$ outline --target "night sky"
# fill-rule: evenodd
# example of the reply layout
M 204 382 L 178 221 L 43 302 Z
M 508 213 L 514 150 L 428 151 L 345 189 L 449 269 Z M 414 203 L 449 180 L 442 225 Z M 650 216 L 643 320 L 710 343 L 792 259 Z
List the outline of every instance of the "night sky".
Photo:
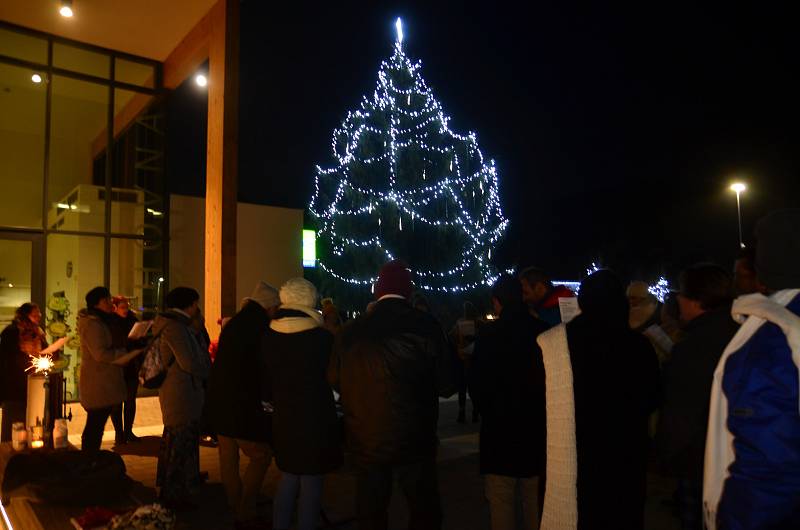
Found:
M 735 195 L 726 188 L 739 175 L 750 185 L 743 197 L 744 239 L 750 240 L 756 219 L 772 209 L 800 206 L 798 41 L 788 12 L 762 6 L 749 8 L 682 6 L 664 2 L 660 8 L 554 7 L 482 4 L 418 8 L 401 3 L 382 6 L 332 3 L 325 8 L 301 2 L 279 13 L 264 1 L 246 0 L 242 3 L 241 42 L 240 201 L 305 208 L 311 195 L 315 164 L 329 164 L 331 133 L 363 96 L 373 94 L 380 62 L 391 54 L 396 16 L 404 17 L 406 54 L 423 62 L 422 74 L 451 119 L 451 128 L 458 132 L 476 131 L 483 154 L 498 165 L 502 203 L 512 226 L 495 259 L 501 266 L 539 264 L 560 278 L 576 278 L 596 258 L 631 278 L 652 279 L 662 272 L 674 278 L 682 266 L 708 259 L 730 268 L 738 247 Z M 170 97 L 169 171 L 173 192 L 203 194 L 205 98 L 188 82 Z

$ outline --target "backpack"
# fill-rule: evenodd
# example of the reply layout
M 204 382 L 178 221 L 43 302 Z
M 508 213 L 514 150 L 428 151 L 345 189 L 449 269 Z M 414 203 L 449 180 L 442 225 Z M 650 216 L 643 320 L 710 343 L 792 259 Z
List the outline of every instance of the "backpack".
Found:
M 139 370 L 139 379 L 140 383 L 144 388 L 151 389 L 156 389 L 160 388 L 164 381 L 168 371 L 175 359 L 173 356 L 165 367 L 162 357 L 160 347 L 161 338 L 160 333 L 152 338 L 148 344 L 144 354 L 142 364 Z

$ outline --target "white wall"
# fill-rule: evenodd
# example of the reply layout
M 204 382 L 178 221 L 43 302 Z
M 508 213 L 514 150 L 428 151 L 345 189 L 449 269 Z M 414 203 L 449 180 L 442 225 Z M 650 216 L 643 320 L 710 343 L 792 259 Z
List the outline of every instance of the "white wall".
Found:
M 303 211 L 299 209 L 283 208 L 243 203 L 239 203 L 237 210 L 237 300 L 248 296 L 257 282 L 263 280 L 277 288 L 289 278 L 302 275 L 302 239 Z M 204 245 L 204 199 L 174 194 L 170 198 L 170 214 L 169 287 L 183 285 L 193 287 L 203 296 Z M 210 325 L 218 316 L 207 316 Z

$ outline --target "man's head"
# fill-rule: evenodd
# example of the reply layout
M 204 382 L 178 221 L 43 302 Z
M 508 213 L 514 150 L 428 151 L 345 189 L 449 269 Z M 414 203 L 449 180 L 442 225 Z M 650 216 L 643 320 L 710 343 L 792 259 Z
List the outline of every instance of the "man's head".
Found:
M 117 295 L 112 298 L 112 303 L 115 313 L 121 317 L 126 318 L 130 310 L 129 305 L 129 301 L 125 296 L 121 295 Z
M 396 295 L 401 296 L 406 299 L 410 298 L 413 291 L 411 272 L 407 264 L 400 260 L 392 260 L 383 265 L 379 273 L 379 276 L 374 289 L 374 295 L 377 300 L 386 295 Z
M 741 249 L 736 259 L 734 265 L 734 273 L 733 280 L 735 293 L 737 296 L 759 292 L 764 292 L 764 287 L 759 282 L 757 277 L 755 264 L 756 256 L 754 248 L 749 247 Z
M 757 245 L 756 250 L 756 269 L 759 282 L 770 292 L 785 289 L 800 288 L 800 209 L 787 209 L 774 212 L 766 216 L 759 221 L 756 228 Z
M 520 271 L 519 280 L 521 285 L 523 301 L 530 306 L 535 306 L 541 303 L 547 296 L 549 292 L 553 289 L 553 285 L 549 276 L 541 269 L 537 267 L 529 267 Z
M 100 310 L 106 313 L 112 313 L 114 309 L 112 302 L 112 297 L 108 288 L 102 286 L 98 286 L 90 290 L 85 297 L 87 308 Z
M 509 275 L 501 275 L 492 287 L 491 292 L 493 308 L 495 314 L 500 315 L 504 308 L 518 306 L 523 303 L 523 292 L 522 283 L 519 279 Z
M 633 308 L 655 303 L 655 299 L 649 291 L 649 287 L 647 283 L 643 281 L 632 281 L 628 287 L 626 293 L 630 306 Z
M 708 311 L 714 310 L 728 305 L 731 301 L 732 285 L 731 278 L 725 270 L 717 265 L 708 263 L 700 263 L 685 269 L 681 274 L 679 282 L 680 288 L 678 295 L 678 301 L 680 312 L 680 317 L 683 322 L 688 322 Z
M 177 309 L 186 313 L 192 318 L 197 317 L 200 313 L 199 298 L 199 293 L 194 289 L 187 287 L 176 287 L 166 295 L 165 302 L 166 307 L 172 309 Z

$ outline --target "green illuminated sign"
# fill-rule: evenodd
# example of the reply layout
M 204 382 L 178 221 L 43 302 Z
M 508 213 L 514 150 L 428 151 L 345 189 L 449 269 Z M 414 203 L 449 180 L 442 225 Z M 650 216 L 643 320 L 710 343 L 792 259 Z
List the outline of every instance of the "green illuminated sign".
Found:
M 302 259 L 303 267 L 312 268 L 316 266 L 316 234 L 314 230 L 303 230 L 303 255 Z

